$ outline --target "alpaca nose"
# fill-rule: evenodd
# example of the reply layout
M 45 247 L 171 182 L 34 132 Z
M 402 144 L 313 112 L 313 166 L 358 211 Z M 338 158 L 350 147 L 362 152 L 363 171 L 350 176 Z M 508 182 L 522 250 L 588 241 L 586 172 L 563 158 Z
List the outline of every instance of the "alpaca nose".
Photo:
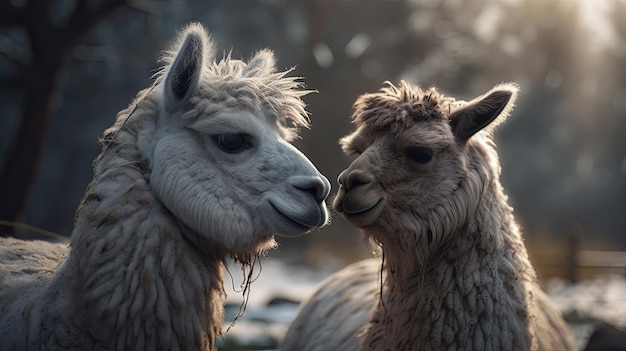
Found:
M 340 174 L 338 178 L 338 183 L 343 186 L 346 192 L 356 187 L 363 185 L 369 184 L 374 180 L 372 176 L 368 173 L 361 170 L 350 170 L 346 169 Z
M 308 192 L 313 195 L 314 199 L 319 203 L 323 202 L 327 197 L 330 193 L 331 189 L 331 185 L 327 178 L 322 175 L 317 176 L 307 177 L 293 177 L 291 180 L 291 184 L 296 188 L 303 191 Z

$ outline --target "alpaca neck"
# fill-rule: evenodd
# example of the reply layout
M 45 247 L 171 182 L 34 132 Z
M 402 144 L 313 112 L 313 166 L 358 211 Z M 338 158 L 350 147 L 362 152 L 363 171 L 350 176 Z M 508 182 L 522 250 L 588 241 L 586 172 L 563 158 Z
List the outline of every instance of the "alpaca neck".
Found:
M 51 288 L 70 299 L 66 306 L 70 311 L 65 326 L 72 339 L 82 347 L 114 349 L 214 349 L 217 336 L 221 334 L 223 318 L 223 277 L 225 254 L 218 249 L 200 252 L 193 243 L 193 233 L 183 232 L 187 230 L 160 203 L 151 191 L 146 172 L 133 143 L 111 143 L 96 161 L 94 168 L 95 175 L 78 210 L 72 239 L 70 256 L 51 284 Z M 130 136 L 123 130 L 117 137 L 122 141 Z
M 528 320 L 525 283 L 534 281 L 534 272 L 530 264 L 510 207 L 504 203 L 482 201 L 474 218 L 470 219 L 459 231 L 448 236 L 454 239 L 431 251 L 431 256 L 416 264 L 410 260 L 419 253 L 405 252 L 401 254 L 383 246 L 385 264 L 384 271 L 385 277 L 381 299 L 365 330 L 365 335 L 360 348 L 370 350 L 401 349 L 436 350 L 441 349 L 527 349 L 530 341 L 529 332 L 523 322 Z M 494 213 L 498 214 L 501 221 L 493 221 Z

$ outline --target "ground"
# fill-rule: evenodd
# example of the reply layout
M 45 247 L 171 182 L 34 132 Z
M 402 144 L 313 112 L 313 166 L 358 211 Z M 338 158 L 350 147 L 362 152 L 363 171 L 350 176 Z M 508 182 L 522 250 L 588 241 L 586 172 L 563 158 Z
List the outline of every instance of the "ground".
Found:
M 244 316 L 237 319 L 219 345 L 220 350 L 274 350 L 284 335 L 290 322 L 296 315 L 298 303 L 309 296 L 317 284 L 333 272 L 316 272 L 302 266 L 290 267 L 276 259 L 263 259 L 261 263 L 262 270 L 251 286 L 251 291 Z M 580 349 L 583 350 L 595 326 L 600 320 L 621 328 L 626 328 L 626 279 L 623 274 L 619 275 L 601 275 L 574 285 L 562 279 L 553 278 L 545 282 L 544 287 L 556 305 L 561 310 L 576 336 Z M 242 293 L 238 287 L 243 278 L 236 265 L 229 268 L 235 280 L 231 287 L 228 276 L 226 282 L 228 295 L 224 331 L 227 330 L 242 306 Z

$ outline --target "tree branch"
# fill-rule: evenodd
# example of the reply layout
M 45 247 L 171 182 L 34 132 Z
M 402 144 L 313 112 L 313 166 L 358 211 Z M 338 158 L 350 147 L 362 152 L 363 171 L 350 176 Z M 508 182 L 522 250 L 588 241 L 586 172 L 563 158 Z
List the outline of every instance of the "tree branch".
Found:
M 9 38 L 0 35 L 0 57 L 5 57 L 8 62 L 19 69 L 25 69 L 27 63 L 27 59 L 23 53 L 21 47 Z
M 62 33 L 62 37 L 66 38 L 66 44 L 72 45 L 76 43 L 78 39 L 92 27 L 96 23 L 101 19 L 105 17 L 118 8 L 128 3 L 130 0 L 109 0 L 97 2 L 90 7 L 87 0 L 79 0 L 65 27 L 61 29 Z
M 128 5 L 136 10 L 155 15 L 162 15 L 171 11 L 173 7 L 172 2 L 164 3 L 162 1 L 146 0 L 129 0 Z

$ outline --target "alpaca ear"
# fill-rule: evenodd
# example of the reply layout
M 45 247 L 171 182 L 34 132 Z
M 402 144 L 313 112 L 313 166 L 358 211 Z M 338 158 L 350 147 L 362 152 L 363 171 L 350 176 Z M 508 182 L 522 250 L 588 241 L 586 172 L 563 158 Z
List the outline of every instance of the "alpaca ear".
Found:
M 274 55 L 272 51 L 268 49 L 257 52 L 256 54 L 250 61 L 242 71 L 242 76 L 245 77 L 256 76 L 261 74 L 274 73 L 276 70 L 276 65 Z
M 200 25 L 191 25 L 187 29 L 184 35 L 184 39 L 178 50 L 165 79 L 164 88 L 164 103 L 166 110 L 170 111 L 174 109 L 194 91 L 198 88 L 204 64 L 205 48 L 207 37 L 206 33 Z
M 519 90 L 519 85 L 512 83 L 498 85 L 485 94 L 479 97 L 474 99 L 458 110 L 454 111 L 449 118 L 452 131 L 455 136 L 461 141 L 465 141 L 479 131 L 486 128 L 490 131 L 505 120 L 513 109 Z

